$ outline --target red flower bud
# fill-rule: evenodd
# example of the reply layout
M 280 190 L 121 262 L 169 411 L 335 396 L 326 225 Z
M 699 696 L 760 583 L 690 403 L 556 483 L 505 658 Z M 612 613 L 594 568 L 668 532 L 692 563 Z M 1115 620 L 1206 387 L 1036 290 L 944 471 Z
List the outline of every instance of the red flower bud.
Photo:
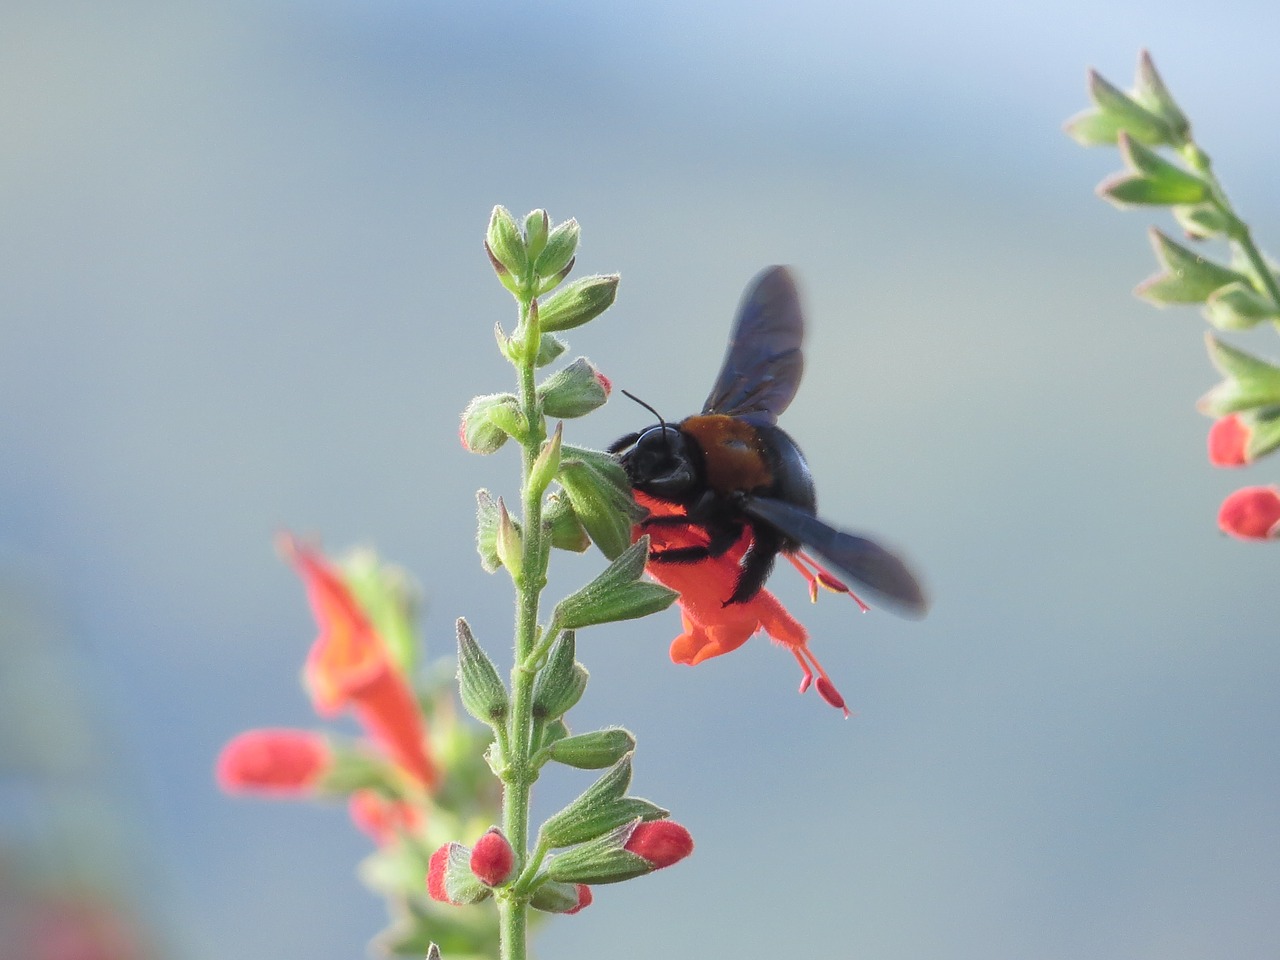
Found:
M 514 851 L 502 832 L 496 828 L 490 828 L 475 844 L 472 850 L 470 860 L 470 868 L 479 880 L 489 886 L 499 886 L 509 879 L 514 869 Z
M 218 784 L 225 792 L 249 792 L 280 796 L 304 794 L 309 791 L 330 764 L 329 748 L 321 736 L 305 731 L 278 729 L 259 729 L 243 732 L 224 746 L 217 760 L 215 773 Z
M 577 884 L 576 887 L 578 895 L 577 905 L 573 908 L 564 912 L 568 915 L 575 914 L 593 903 L 593 895 L 590 886 L 586 884 Z
M 427 880 L 427 886 L 430 896 L 435 900 L 446 903 L 451 903 L 445 887 L 445 877 L 449 862 L 451 843 L 445 843 L 430 856 Z
M 1280 490 L 1273 486 L 1267 487 L 1258 486 L 1243 488 L 1232 493 L 1224 501 L 1220 509 L 1218 521 L 1221 529 L 1227 534 L 1244 539 L 1267 539 L 1280 535 Z
M 669 866 L 688 856 L 693 851 L 693 840 L 687 829 L 672 820 L 657 820 L 638 824 L 623 848 L 647 861 L 657 870 Z
M 348 802 L 349 815 L 356 826 L 381 846 L 395 841 L 401 832 L 416 832 L 422 825 L 421 811 L 409 803 L 389 799 L 374 790 L 365 789 L 354 792 Z
M 1215 421 L 1208 434 L 1208 456 L 1211 464 L 1220 467 L 1230 467 L 1243 466 L 1249 462 L 1246 451 L 1251 435 L 1250 429 L 1238 414 L 1232 414 Z

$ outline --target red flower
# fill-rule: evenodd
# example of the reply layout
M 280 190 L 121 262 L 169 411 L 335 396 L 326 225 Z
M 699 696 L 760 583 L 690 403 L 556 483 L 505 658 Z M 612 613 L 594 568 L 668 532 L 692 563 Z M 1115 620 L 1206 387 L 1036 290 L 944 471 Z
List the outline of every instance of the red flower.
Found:
M 258 729 L 241 733 L 224 746 L 217 760 L 215 773 L 218 784 L 225 792 L 249 792 L 281 796 L 299 795 L 310 791 L 330 765 L 330 751 L 324 739 L 318 735 L 305 731 L 279 729 Z
M 489 886 L 499 886 L 511 877 L 515 861 L 513 848 L 498 828 L 491 828 L 475 843 L 470 856 L 470 867 L 472 872 L 480 881 Z
M 365 789 L 354 792 L 348 802 L 348 812 L 354 824 L 381 846 L 395 841 L 401 833 L 419 831 L 423 818 L 419 809 L 407 802 L 388 799 L 377 791 Z
M 1270 539 L 1280 535 L 1280 489 L 1273 487 L 1254 486 L 1240 489 L 1229 495 L 1221 506 L 1218 520 L 1220 528 L 1227 534 L 1244 539 Z
M 286 537 L 283 548 L 303 580 L 320 632 L 309 653 L 303 673 L 316 709 L 323 715 L 331 715 L 350 705 L 366 729 L 404 771 L 430 790 L 437 783 L 438 773 L 427 752 L 423 718 L 412 689 L 392 661 L 386 646 L 340 576 L 319 554 Z
M 727 553 L 692 563 L 648 563 L 645 570 L 653 579 L 678 592 L 684 631 L 670 646 L 670 658 L 676 663 L 694 665 L 737 649 L 759 630 L 791 650 L 802 670 L 801 693 L 806 691 L 817 675 L 816 689 L 827 702 L 849 714 L 844 700 L 808 646 L 808 633 L 769 590 L 763 588 L 747 602 L 725 605 L 724 600 L 732 594 L 740 572 L 740 559 L 752 542 L 749 528 Z M 705 546 L 710 539 L 702 528 L 692 525 L 653 525 L 643 530 L 636 526 L 633 536 L 648 533 L 654 551 L 686 546 Z M 816 574 L 809 572 L 798 559 L 788 558 L 810 581 L 811 595 L 816 597 L 817 585 L 849 593 L 849 589 L 819 568 Z M 684 516 L 681 508 L 636 492 L 635 500 L 653 516 Z
M 576 914 L 588 906 L 593 902 L 593 894 L 589 885 L 585 884 L 577 884 L 576 887 L 578 898 L 577 904 L 572 909 L 565 911 L 566 915 Z
M 1238 414 L 1231 414 L 1215 421 L 1208 434 L 1208 457 L 1212 465 L 1222 467 L 1244 466 L 1249 460 L 1246 451 L 1252 433 L 1249 428 Z
M 694 842 L 688 830 L 672 820 L 657 820 L 638 824 L 623 848 L 649 862 L 654 870 L 669 866 L 687 857 L 693 850 Z

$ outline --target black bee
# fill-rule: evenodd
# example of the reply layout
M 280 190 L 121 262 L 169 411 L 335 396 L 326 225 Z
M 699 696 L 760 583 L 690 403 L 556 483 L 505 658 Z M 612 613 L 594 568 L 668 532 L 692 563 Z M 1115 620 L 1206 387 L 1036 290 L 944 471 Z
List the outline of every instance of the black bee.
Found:
M 816 496 L 811 472 L 796 442 L 775 423 L 798 389 L 803 367 L 802 346 L 804 323 L 795 282 L 787 268 L 774 266 L 759 274 L 745 292 L 721 370 L 701 412 L 673 426 L 663 422 L 621 438 L 608 449 L 617 454 L 635 490 L 683 509 L 684 516 L 651 517 L 641 524 L 694 524 L 707 532 L 707 544 L 651 551 L 651 563 L 691 563 L 725 554 L 749 527 L 752 542 L 741 560 L 737 584 L 723 604 L 745 603 L 759 592 L 781 551 L 804 573 L 816 591 L 816 580 L 831 588 L 851 592 L 819 567 L 817 578 L 800 564 L 802 546 L 810 548 L 829 563 L 908 614 L 922 615 L 928 606 L 919 582 L 899 557 L 871 540 L 835 529 L 816 517 Z

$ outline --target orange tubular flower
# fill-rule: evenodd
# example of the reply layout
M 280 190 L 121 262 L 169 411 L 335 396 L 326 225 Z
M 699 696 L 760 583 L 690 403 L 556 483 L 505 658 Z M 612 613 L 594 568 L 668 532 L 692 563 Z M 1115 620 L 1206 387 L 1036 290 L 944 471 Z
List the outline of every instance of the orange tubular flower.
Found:
M 844 700 L 808 646 L 808 632 L 769 590 L 763 588 L 747 602 L 727 605 L 723 601 L 732 594 L 740 572 L 740 559 L 750 545 L 751 535 L 748 529 L 734 546 L 723 555 L 687 563 L 648 563 L 645 570 L 653 579 L 678 592 L 684 631 L 670 646 L 670 657 L 674 663 L 693 665 L 740 648 L 754 634 L 762 630 L 776 642 L 789 648 L 802 669 L 801 693 L 805 692 L 813 681 L 822 698 L 849 716 Z M 635 527 L 634 536 L 649 533 L 652 551 L 688 546 L 705 546 L 709 539 L 701 528 L 691 525 L 652 525 L 643 531 Z M 654 516 L 684 516 L 680 508 L 636 492 L 636 501 Z M 815 578 L 827 587 L 823 575 Z M 816 592 L 815 579 L 810 580 L 812 590 Z
M 438 771 L 427 753 L 424 721 L 415 697 L 406 680 L 392 662 L 388 650 L 339 574 L 319 554 L 286 537 L 282 548 L 302 578 L 320 632 L 307 657 L 303 675 L 318 713 L 329 716 L 350 705 L 363 725 L 401 769 L 430 791 L 438 782 Z

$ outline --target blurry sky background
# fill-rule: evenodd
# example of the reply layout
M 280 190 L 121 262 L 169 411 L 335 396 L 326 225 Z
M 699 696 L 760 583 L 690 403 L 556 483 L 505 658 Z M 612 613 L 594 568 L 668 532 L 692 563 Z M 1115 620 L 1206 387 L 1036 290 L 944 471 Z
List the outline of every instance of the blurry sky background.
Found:
M 456 442 L 457 416 L 471 395 L 509 388 L 491 328 L 514 314 L 479 245 L 493 204 L 580 219 L 579 273 L 622 272 L 617 307 L 568 339 L 613 379 L 675 418 L 697 410 L 716 371 L 741 288 L 766 263 L 795 265 L 811 319 L 807 380 L 784 421 L 812 461 L 824 517 L 902 546 L 928 579 L 935 609 L 919 624 L 827 597 L 813 609 L 785 564 L 772 583 L 812 629 L 814 647 L 857 714 L 847 722 L 812 694 L 797 697 L 795 661 L 763 640 L 692 670 L 667 661 L 677 614 L 583 634 L 578 650 L 593 679 L 574 726 L 625 724 L 638 735 L 636 791 L 669 807 L 697 836 L 696 856 L 676 869 L 600 893 L 589 911 L 552 922 L 537 943 L 542 958 L 804 956 L 1007 960 L 1273 958 L 1280 952 L 1280 662 L 1277 548 L 1227 541 L 1214 528 L 1218 501 L 1235 486 L 1275 480 L 1274 461 L 1234 475 L 1209 468 L 1194 400 L 1215 381 L 1193 309 L 1152 310 L 1129 293 L 1155 266 L 1144 231 L 1161 211 L 1116 212 L 1091 193 L 1118 156 L 1076 147 L 1059 126 L 1085 104 L 1086 65 L 1128 87 L 1139 48 L 1147 45 L 1262 245 L 1280 253 L 1274 96 L 1280 85 L 1280 12 L 1273 2 L 833 3 L 445 4 L 364 0 L 73 3 L 12 1 L 0 7 L 0 568 L 8 649 L 42 638 L 64 678 L 8 699 L 6 736 L 62 750 L 83 720 L 94 736 L 78 747 L 112 799 L 120 880 L 178 959 L 356 958 L 384 921 L 382 906 L 352 875 L 368 844 L 338 809 L 224 799 L 210 777 L 218 746 L 245 726 L 312 724 L 296 675 L 314 630 L 299 583 L 271 548 L 279 529 L 320 536 L 330 549 L 368 542 L 422 582 L 430 652 L 449 655 L 454 617 L 465 613 L 490 649 L 506 648 L 509 588 L 480 571 L 473 549 L 473 489 L 514 490 L 515 453 L 469 457 Z M 625 399 L 570 427 L 573 441 L 599 446 L 651 419 Z M 595 555 L 561 561 L 550 595 L 563 594 L 599 567 Z M 537 796 L 544 816 L 586 784 L 586 775 L 556 777 Z M 1270 333 L 1242 342 L 1275 355 Z

